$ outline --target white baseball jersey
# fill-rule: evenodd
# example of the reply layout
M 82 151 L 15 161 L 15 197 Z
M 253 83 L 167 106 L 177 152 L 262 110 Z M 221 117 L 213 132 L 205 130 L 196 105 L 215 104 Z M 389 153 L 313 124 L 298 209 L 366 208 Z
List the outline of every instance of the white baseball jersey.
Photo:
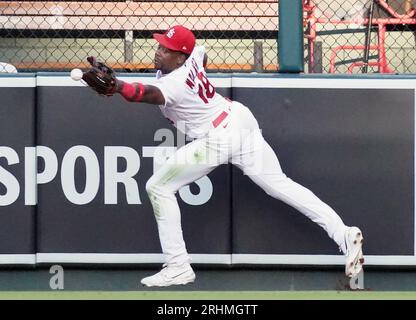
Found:
M 204 48 L 198 46 L 183 66 L 165 76 L 159 73 L 156 85 L 162 92 L 165 98 L 165 105 L 161 107 L 162 112 L 180 130 L 179 122 L 185 122 L 185 133 L 190 137 L 199 138 L 179 148 L 153 175 L 146 184 L 146 189 L 150 196 L 156 217 L 161 245 L 168 266 L 181 266 L 190 261 L 186 248 L 181 227 L 180 208 L 177 202 L 175 195 L 181 188 L 207 175 L 220 164 L 231 163 L 238 167 L 269 195 L 292 206 L 323 228 L 328 234 L 341 248 L 345 253 L 345 234 L 348 229 L 334 210 L 322 201 L 309 190 L 290 179 L 283 172 L 276 154 L 263 137 L 257 121 L 251 111 L 239 102 L 230 102 L 217 93 L 206 77 L 203 66 Z M 357 250 L 359 258 L 363 253 Z M 216 127 L 220 130 L 210 130 Z
M 205 49 L 202 45 L 194 48 L 193 52 L 182 66 L 168 74 L 164 75 L 160 70 L 156 73 L 157 80 L 154 85 L 160 89 L 165 99 L 165 105 L 161 105 L 160 108 L 163 114 L 172 124 L 191 138 L 198 138 L 204 136 L 209 130 L 213 128 L 213 123 L 217 119 L 221 119 L 221 115 L 228 109 L 229 102 L 222 96 L 216 92 L 214 87 L 207 78 L 203 65 L 203 61 Z

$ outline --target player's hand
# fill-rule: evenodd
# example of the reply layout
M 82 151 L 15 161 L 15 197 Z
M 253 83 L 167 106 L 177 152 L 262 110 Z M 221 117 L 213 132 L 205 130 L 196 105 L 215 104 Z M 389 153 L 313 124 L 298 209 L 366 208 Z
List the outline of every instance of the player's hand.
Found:
M 116 78 L 115 73 L 112 69 L 102 62 L 98 61 L 96 57 L 88 57 L 87 60 L 90 63 L 91 67 L 88 71 L 84 73 L 82 78 L 88 85 L 90 87 L 100 95 L 111 96 L 117 91 L 117 84 L 118 82 Z

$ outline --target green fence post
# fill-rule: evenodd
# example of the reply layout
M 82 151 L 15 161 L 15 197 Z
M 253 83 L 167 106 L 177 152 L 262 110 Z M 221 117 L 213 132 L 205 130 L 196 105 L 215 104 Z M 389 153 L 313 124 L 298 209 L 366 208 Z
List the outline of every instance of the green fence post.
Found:
M 286 73 L 298 73 L 304 71 L 304 53 L 303 20 L 303 0 L 279 0 L 279 19 L 278 44 L 279 72 Z

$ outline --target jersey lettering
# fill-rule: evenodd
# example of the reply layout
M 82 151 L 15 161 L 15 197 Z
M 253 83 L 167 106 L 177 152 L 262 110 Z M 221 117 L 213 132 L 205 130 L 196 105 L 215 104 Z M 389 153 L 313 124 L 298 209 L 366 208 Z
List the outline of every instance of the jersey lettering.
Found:
M 192 68 L 191 68 L 187 78 L 186 83 L 190 89 L 193 89 L 195 85 L 195 79 L 198 73 L 198 67 L 197 63 L 196 63 L 194 58 L 193 57 L 191 61 L 192 65 Z
M 211 99 L 215 94 L 215 90 L 214 86 L 210 83 L 204 72 L 199 72 L 198 74 L 198 78 L 202 84 L 198 84 L 198 89 L 199 87 L 198 93 L 200 97 L 204 102 L 206 104 L 208 104 L 208 99 Z
M 209 103 L 208 99 L 211 99 L 215 94 L 215 88 L 211 84 L 203 71 L 198 72 L 198 66 L 195 59 L 191 59 L 192 66 L 189 73 L 185 83 L 190 89 L 194 89 L 196 82 L 195 80 L 198 79 L 198 94 L 201 99 L 205 104 Z

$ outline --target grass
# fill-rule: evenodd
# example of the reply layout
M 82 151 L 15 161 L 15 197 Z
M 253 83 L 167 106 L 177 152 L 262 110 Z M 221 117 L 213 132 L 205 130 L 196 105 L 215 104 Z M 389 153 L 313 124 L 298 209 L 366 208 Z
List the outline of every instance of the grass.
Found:
M 122 291 L 24 291 L 2 291 L 0 294 L 0 300 L 416 300 L 416 292 L 410 291 L 401 292 L 385 291 L 379 291 L 375 292 L 369 291 Z

